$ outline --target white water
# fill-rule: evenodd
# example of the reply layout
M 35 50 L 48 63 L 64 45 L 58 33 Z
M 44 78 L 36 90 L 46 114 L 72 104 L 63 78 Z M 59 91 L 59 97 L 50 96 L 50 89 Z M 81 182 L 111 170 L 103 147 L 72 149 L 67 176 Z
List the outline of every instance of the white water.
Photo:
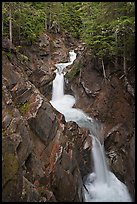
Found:
M 89 174 L 85 183 L 85 185 L 88 190 L 88 192 L 86 191 L 84 187 L 84 201 L 87 202 L 132 202 L 126 186 L 126 185 L 119 181 L 113 173 L 109 171 L 108 173 L 109 185 L 106 183 L 101 183 L 101 184 L 96 181 L 96 177 L 95 173 Z
M 96 172 L 96 182 L 101 185 L 102 184 L 107 183 L 109 182 L 108 177 L 108 171 L 105 158 L 104 155 L 103 145 L 101 145 L 101 144 L 97 138 L 96 137 L 92 137 L 92 145 L 93 143 L 92 152 L 94 164 L 94 172 Z
M 53 101 L 60 100 L 64 95 L 64 78 L 63 74 L 58 74 L 57 72 L 56 76 L 55 80 L 54 78 L 53 89 L 52 99 Z
M 84 188 L 83 187 L 84 201 L 87 202 L 132 202 L 126 186 L 126 185 L 119 181 L 113 173 L 109 171 L 106 162 L 104 150 L 104 147 L 97 138 L 98 138 L 98 131 L 100 126 L 99 125 L 96 121 L 86 115 L 83 111 L 79 109 L 73 108 L 73 106 L 75 103 L 75 99 L 73 96 L 64 94 L 64 80 L 63 69 L 69 65 L 73 64 L 73 63 L 76 58 L 76 53 L 73 51 L 69 51 L 70 61 L 66 63 L 60 63 L 55 65 L 57 68 L 56 72 L 56 76 L 53 82 L 52 100 L 50 102 L 54 108 L 64 115 L 65 117 L 66 122 L 70 121 L 74 121 L 81 127 L 85 127 L 89 129 L 92 137 L 93 146 L 92 150 L 92 154 L 94 163 L 94 172 L 90 174 L 87 178 L 85 182 L 86 189 Z

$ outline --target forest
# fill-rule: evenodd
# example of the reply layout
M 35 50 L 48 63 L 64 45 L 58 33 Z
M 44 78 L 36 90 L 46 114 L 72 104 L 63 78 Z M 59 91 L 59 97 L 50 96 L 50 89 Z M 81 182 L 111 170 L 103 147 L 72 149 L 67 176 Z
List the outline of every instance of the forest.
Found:
M 79 39 L 86 43 L 86 45 L 92 49 L 95 56 L 99 56 L 101 58 L 106 58 L 112 61 L 115 61 L 116 67 L 118 63 L 120 63 L 121 58 L 125 57 L 127 62 L 131 67 L 131 61 L 134 60 L 135 52 L 134 46 L 135 32 L 135 6 L 134 2 L 3 2 L 2 7 L 2 36 L 10 39 L 11 44 L 13 43 L 18 46 L 24 41 L 28 43 L 33 43 L 37 42 L 40 35 L 46 30 L 57 33 L 69 32 L 74 38 Z

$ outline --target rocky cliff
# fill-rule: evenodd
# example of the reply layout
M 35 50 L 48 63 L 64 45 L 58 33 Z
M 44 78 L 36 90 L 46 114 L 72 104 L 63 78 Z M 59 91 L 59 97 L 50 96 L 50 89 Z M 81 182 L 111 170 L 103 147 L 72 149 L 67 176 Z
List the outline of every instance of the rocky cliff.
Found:
M 87 174 L 91 172 L 92 162 L 90 158 L 91 143 L 88 130 L 80 128 L 73 122 L 66 123 L 63 116 L 54 109 L 49 102 L 51 98 L 52 90 L 52 82 L 55 76 L 54 72 L 55 68 L 54 64 L 60 62 L 64 62 L 68 60 L 68 51 L 72 48 L 76 48 L 78 56 L 74 66 L 70 67 L 66 76 L 66 91 L 74 94 L 77 102 L 75 106 L 84 110 L 88 115 L 93 117 L 100 121 L 103 125 L 102 136 L 102 140 L 105 140 L 105 147 L 109 165 L 119 178 L 128 185 L 130 191 L 134 198 L 134 101 L 123 85 L 122 81 L 119 76 L 109 72 L 109 79 L 106 86 L 103 79 L 100 62 L 84 49 L 84 45 L 79 45 L 65 37 L 58 35 L 52 35 L 48 33 L 44 33 L 40 38 L 38 43 L 34 46 L 19 46 L 10 50 L 7 40 L 3 41 L 2 66 L 2 198 L 4 202 L 67 202 L 82 202 L 82 181 Z
M 11 50 L 8 45 L 8 41 L 3 41 L 3 49 L 2 90 L 2 145 L 2 180 L 2 198 L 4 202 L 46 202 L 50 201 L 57 202 L 64 202 L 68 201 L 75 202 L 82 201 L 82 178 L 89 170 L 90 158 L 88 158 L 89 148 L 84 148 L 85 142 L 89 140 L 87 130 L 79 128 L 76 124 L 72 122 L 66 123 L 63 116 L 59 113 L 50 105 L 49 100 L 51 99 L 52 87 L 52 81 L 55 77 L 54 72 L 55 69 L 54 64 L 61 61 L 68 60 L 68 50 L 60 36 L 56 37 L 45 34 L 41 36 L 37 45 L 29 47 L 19 46 Z M 84 168 L 85 162 L 89 164 Z

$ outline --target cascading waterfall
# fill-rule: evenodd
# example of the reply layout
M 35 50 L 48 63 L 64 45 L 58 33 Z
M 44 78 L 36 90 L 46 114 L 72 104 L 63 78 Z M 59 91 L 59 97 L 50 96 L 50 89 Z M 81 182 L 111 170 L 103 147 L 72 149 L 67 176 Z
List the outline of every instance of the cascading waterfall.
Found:
M 107 167 L 106 162 L 103 151 L 103 147 L 97 138 L 93 136 L 92 139 L 92 145 L 93 143 L 92 152 L 94 164 L 94 170 L 95 168 L 94 172 L 96 173 L 96 182 L 101 184 L 104 183 L 108 183 L 108 171 Z
M 59 74 L 57 72 L 56 77 L 54 80 L 53 84 L 53 88 L 52 101 L 60 100 L 64 95 L 64 76 L 61 72 L 61 74 Z
M 69 52 L 70 61 L 66 63 L 62 63 L 56 64 L 55 65 L 57 68 L 56 72 L 56 76 L 53 82 L 52 100 L 50 102 L 54 108 L 64 115 L 65 117 L 66 122 L 71 121 L 72 121 L 76 122 L 79 126 L 80 127 L 84 127 L 89 129 L 90 131 L 90 135 L 92 138 L 92 142 L 93 146 L 92 149 L 92 153 L 94 164 L 94 172 L 88 175 L 84 184 L 86 188 L 83 188 L 83 193 L 84 201 L 87 202 L 132 202 L 126 186 L 120 181 L 119 181 L 113 173 L 109 171 L 106 162 L 104 148 L 103 143 L 102 146 L 98 138 L 98 134 L 100 127 L 100 125 L 94 120 L 86 115 L 83 111 L 79 109 L 73 108 L 73 106 L 75 103 L 75 99 L 73 96 L 64 94 L 64 78 L 63 69 L 72 64 L 76 58 L 76 54 L 73 50 Z

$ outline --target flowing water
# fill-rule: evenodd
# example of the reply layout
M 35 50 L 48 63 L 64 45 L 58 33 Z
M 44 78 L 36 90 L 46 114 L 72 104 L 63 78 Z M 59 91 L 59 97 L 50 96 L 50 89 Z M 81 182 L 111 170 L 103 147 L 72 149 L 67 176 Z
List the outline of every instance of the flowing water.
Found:
M 84 186 L 87 188 L 83 188 L 83 193 L 84 201 L 87 202 L 132 202 L 126 186 L 126 185 L 119 181 L 113 173 L 109 171 L 106 162 L 105 153 L 103 144 L 101 144 L 98 138 L 99 128 L 100 130 L 100 124 L 98 123 L 87 115 L 81 110 L 80 109 L 72 108 L 75 103 L 75 99 L 72 95 L 68 95 L 64 94 L 64 78 L 63 69 L 72 64 L 76 58 L 76 54 L 73 50 L 69 52 L 70 61 L 66 63 L 62 63 L 56 64 L 55 65 L 57 68 L 56 72 L 56 76 L 53 82 L 52 100 L 50 102 L 54 108 L 64 115 L 65 117 L 66 122 L 71 121 L 72 121 L 76 122 L 79 126 L 80 127 L 84 127 L 89 129 L 90 131 L 90 135 L 92 138 L 92 145 L 93 143 L 92 151 L 92 155 L 94 163 L 94 172 L 88 175 L 84 184 Z

